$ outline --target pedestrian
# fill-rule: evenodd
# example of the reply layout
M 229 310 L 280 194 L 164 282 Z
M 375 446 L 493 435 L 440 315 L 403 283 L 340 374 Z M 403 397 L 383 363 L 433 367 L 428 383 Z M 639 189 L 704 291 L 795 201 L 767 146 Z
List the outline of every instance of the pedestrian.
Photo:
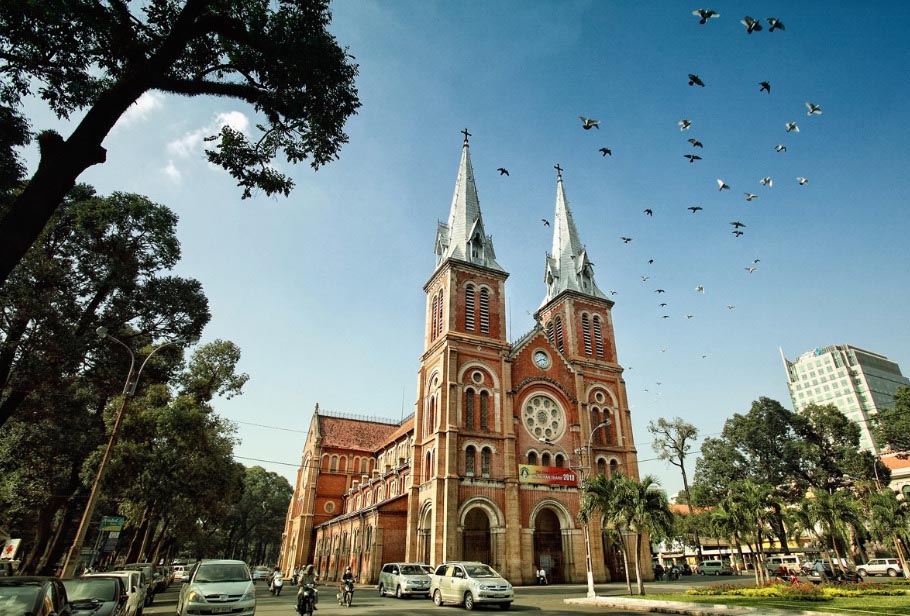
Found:
M 827 577 L 825 569 L 823 560 L 820 559 L 815 561 L 814 567 L 814 571 L 818 574 L 820 582 L 823 583 L 827 581 Z

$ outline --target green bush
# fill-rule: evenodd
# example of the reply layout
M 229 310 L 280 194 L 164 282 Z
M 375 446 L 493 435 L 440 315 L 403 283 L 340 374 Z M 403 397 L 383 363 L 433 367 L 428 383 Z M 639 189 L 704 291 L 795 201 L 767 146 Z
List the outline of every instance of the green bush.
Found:
M 833 598 L 823 593 L 822 589 L 812 584 L 771 584 L 761 587 L 746 587 L 727 585 L 713 585 L 706 588 L 689 590 L 686 594 L 709 596 L 739 596 L 753 598 L 778 598 L 797 601 L 816 602 L 829 601 Z

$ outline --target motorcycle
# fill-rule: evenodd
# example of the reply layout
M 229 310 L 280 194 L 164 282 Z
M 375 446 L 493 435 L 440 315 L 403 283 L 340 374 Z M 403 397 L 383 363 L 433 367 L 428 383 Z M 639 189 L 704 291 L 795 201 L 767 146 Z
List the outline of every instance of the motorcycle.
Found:
M 313 616 L 316 596 L 315 584 L 310 583 L 306 583 L 299 589 L 297 596 L 297 603 L 296 610 L 300 616 Z
M 270 591 L 274 596 L 279 596 L 283 586 L 283 576 L 278 572 L 273 578 L 270 584 Z
M 674 565 L 671 568 L 667 577 L 671 580 L 677 580 L 680 578 L 681 572 L 678 567 Z
M 354 584 L 353 580 L 346 580 L 343 582 L 342 591 L 338 595 L 339 605 L 347 607 L 350 607 L 352 603 L 354 590 Z

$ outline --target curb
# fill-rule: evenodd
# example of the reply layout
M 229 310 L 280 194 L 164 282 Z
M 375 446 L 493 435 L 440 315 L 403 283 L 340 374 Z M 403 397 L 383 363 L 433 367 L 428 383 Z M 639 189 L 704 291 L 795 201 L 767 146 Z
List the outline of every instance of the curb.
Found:
M 760 614 L 764 616 L 843 616 L 839 614 L 809 610 L 788 610 L 773 608 L 759 608 L 718 604 L 694 603 L 674 601 L 664 601 L 653 599 L 633 599 L 618 597 L 599 596 L 592 598 L 573 598 L 564 600 L 565 604 L 623 608 L 635 611 L 670 614 L 683 614 L 691 616 L 741 616 L 751 614 Z

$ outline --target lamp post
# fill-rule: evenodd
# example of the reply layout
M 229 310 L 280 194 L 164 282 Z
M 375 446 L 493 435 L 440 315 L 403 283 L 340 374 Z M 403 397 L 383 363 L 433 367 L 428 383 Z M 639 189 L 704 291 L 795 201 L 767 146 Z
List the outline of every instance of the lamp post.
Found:
M 134 376 L 135 360 L 135 355 L 128 345 L 117 338 L 109 334 L 107 328 L 102 326 L 97 328 L 96 332 L 100 338 L 112 340 L 122 346 L 128 353 L 131 360 L 130 367 L 122 393 L 123 399 L 115 419 L 102 459 L 100 463 L 73 543 L 67 555 L 61 578 L 73 577 L 86 534 L 97 503 L 100 488 L 118 433 L 129 399 L 134 395 L 139 378 L 149 359 L 158 351 L 166 346 L 177 344 L 177 340 L 166 342 L 154 348 L 145 358 Z
M 587 519 L 583 519 L 582 523 L 585 546 L 585 560 L 587 583 L 587 598 L 593 598 L 596 596 L 594 585 L 591 554 L 590 535 Z M 579 465 L 571 468 L 579 471 L 581 481 L 584 482 L 584 470 L 591 468 L 592 454 L 591 455 L 593 434 L 598 430 L 606 427 L 610 425 L 610 420 L 607 419 L 600 423 L 592 429 L 587 442 L 587 448 L 588 466 L 584 466 L 584 460 L 585 450 L 581 448 L 574 450 L 579 456 Z M 540 439 L 547 444 L 554 445 L 556 444 L 548 439 Z M 581 507 L 582 495 L 579 491 L 579 507 Z M 564 452 L 569 460 L 568 454 Z

